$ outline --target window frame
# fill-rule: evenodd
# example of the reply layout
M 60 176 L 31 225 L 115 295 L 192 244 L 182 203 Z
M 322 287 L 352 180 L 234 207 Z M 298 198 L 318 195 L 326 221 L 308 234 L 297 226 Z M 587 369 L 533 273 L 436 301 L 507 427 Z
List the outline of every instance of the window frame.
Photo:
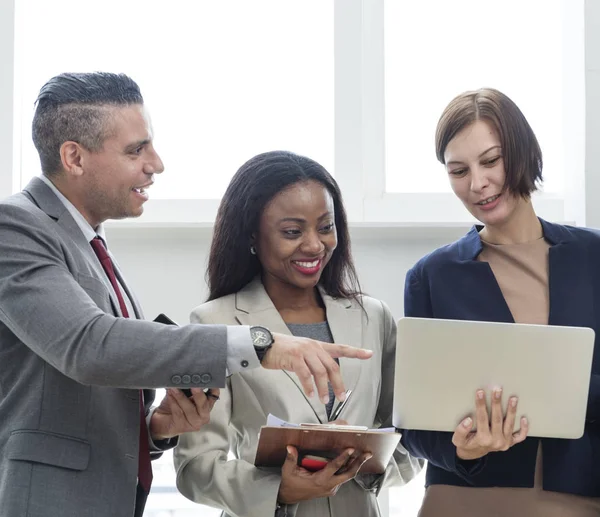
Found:
M 334 144 L 335 176 L 341 187 L 351 224 L 374 226 L 394 224 L 398 226 L 442 226 L 474 222 L 472 218 L 451 193 L 386 193 L 385 141 L 384 0 L 334 0 Z M 568 108 L 569 120 L 576 128 L 565 143 L 565 151 L 575 156 L 573 176 L 564 179 L 564 188 L 561 194 L 535 193 L 534 202 L 540 216 L 555 221 L 585 222 L 585 211 L 581 202 L 581 190 L 572 186 L 585 178 L 585 83 L 583 18 L 584 0 L 562 0 L 564 28 L 568 37 L 563 54 L 564 66 L 571 72 L 565 75 L 563 101 Z M 2 141 L 1 171 L 11 171 L 11 175 L 0 173 L 0 194 L 8 195 L 23 188 L 19 167 L 20 141 L 15 137 L 20 121 L 18 37 L 15 41 L 15 14 L 19 16 L 17 0 L 3 1 L 0 26 L 4 44 L 0 46 L 0 66 L 6 81 L 0 85 L 0 102 L 7 105 L 13 99 L 10 109 L 2 109 L 9 115 L 0 121 L 0 136 L 7 135 Z M 142 218 L 112 224 L 132 226 L 181 227 L 211 225 L 215 220 L 219 199 L 150 199 Z

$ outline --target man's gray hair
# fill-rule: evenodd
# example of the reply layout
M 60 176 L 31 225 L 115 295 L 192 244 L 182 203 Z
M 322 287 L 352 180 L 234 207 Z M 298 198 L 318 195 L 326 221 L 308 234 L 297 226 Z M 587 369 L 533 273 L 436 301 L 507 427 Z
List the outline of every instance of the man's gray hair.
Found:
M 111 108 L 136 104 L 143 104 L 143 98 L 137 84 L 125 74 L 97 72 L 93 73 L 64 73 L 50 79 L 41 89 L 36 102 L 36 109 L 32 126 L 33 141 L 40 157 L 42 171 L 46 176 L 60 172 L 62 168 L 60 153 L 60 148 L 65 141 L 74 141 L 90 151 L 101 151 L 106 136 L 107 121 L 111 115 Z

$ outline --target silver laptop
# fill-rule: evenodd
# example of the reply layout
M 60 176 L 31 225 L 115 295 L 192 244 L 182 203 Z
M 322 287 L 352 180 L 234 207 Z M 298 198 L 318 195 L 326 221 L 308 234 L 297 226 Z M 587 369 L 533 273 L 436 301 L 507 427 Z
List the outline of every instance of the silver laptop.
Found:
M 476 389 L 485 389 L 488 397 L 488 411 L 492 388 L 503 387 L 503 409 L 511 395 L 519 396 L 515 431 L 519 426 L 520 416 L 527 416 L 529 423 L 529 436 L 579 439 L 583 435 L 595 336 L 593 329 L 585 328 L 414 318 L 402 318 L 398 323 L 393 423 L 396 428 L 445 431 L 453 432 L 457 425 L 468 415 L 474 415 Z

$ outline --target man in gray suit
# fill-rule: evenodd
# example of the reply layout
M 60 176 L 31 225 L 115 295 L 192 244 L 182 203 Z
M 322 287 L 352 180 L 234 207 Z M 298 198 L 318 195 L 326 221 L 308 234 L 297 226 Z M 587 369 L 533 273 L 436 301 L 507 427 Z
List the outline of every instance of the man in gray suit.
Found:
M 14 517 L 129 517 L 141 515 L 151 481 L 150 457 L 174 445 L 178 434 L 197 429 L 206 421 L 218 395 L 217 387 L 224 386 L 226 374 L 258 367 L 295 371 L 309 395 L 315 388 L 325 401 L 330 380 L 338 397 L 345 391 L 335 357 L 369 358 L 368 351 L 272 333 L 261 327 L 206 325 L 171 326 L 142 320 L 141 309 L 106 246 L 102 223 L 108 219 L 140 216 L 155 174 L 162 173 L 163 165 L 153 146 L 151 128 L 138 86 L 125 75 L 95 74 L 63 74 L 50 80 L 40 92 L 33 124 L 33 139 L 40 156 L 43 176 L 33 179 L 23 191 L 0 203 L 0 496 L 0 515 Z M 191 388 L 190 398 L 173 388 L 158 408 L 151 408 L 156 387 Z

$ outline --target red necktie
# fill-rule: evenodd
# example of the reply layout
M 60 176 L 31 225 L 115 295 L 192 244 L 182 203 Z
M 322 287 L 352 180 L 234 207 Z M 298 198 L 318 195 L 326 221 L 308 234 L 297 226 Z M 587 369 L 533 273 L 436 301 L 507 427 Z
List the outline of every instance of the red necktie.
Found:
M 139 451 L 138 474 L 139 483 L 146 493 L 149 493 L 153 477 L 149 449 L 148 432 L 143 401 L 143 391 L 140 389 L 140 430 Z M 95 237 L 90 243 L 96 254 L 116 294 L 123 317 L 128 318 L 129 314 L 115 275 L 114 267 L 103 240 L 99 237 Z

